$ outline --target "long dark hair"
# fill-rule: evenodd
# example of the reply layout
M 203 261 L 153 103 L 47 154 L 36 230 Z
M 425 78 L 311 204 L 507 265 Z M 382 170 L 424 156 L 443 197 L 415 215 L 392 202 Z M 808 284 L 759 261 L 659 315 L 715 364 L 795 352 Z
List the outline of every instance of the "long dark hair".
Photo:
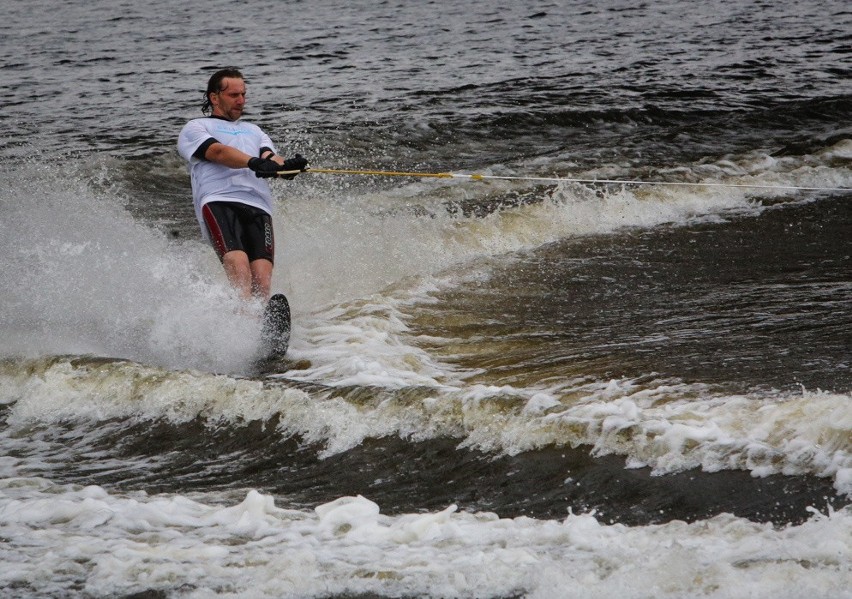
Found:
M 210 99 L 210 94 L 219 92 L 223 90 L 222 85 L 223 78 L 229 78 L 244 79 L 242 74 L 236 67 L 228 67 L 215 72 L 208 81 L 207 88 L 205 92 L 204 99 L 202 106 L 202 113 L 206 115 L 211 111 L 212 105 Z

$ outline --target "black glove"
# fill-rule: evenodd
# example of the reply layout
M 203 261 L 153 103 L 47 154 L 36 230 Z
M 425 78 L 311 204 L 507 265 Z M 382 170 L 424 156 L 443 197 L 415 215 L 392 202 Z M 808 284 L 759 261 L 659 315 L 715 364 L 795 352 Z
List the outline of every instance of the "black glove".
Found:
M 304 171 L 308 165 L 308 161 L 304 157 L 297 153 L 294 157 L 286 160 L 284 162 L 281 169 L 286 171 L 295 170 Z
M 285 170 L 283 167 L 276 162 L 270 159 L 266 159 L 257 157 L 249 158 L 248 166 L 255 174 L 258 178 L 268 178 L 277 176 L 278 171 Z
M 283 171 L 304 171 L 308 163 L 307 159 L 306 159 L 299 154 L 296 154 L 293 158 L 287 159 L 279 169 Z M 286 175 L 282 175 L 282 178 L 286 180 L 290 180 L 294 179 L 297 173 Z

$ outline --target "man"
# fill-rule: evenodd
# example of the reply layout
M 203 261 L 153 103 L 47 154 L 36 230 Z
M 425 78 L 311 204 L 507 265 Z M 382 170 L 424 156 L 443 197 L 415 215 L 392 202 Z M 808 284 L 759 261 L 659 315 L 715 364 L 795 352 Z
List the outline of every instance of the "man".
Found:
M 257 126 L 241 120 L 246 100 L 246 85 L 240 70 L 229 68 L 216 71 L 209 80 L 201 112 L 207 116 L 191 120 L 183 127 L 178 139 L 178 152 L 189 164 L 195 211 L 204 236 L 211 242 L 223 265 L 228 279 L 243 299 L 259 298 L 265 302 L 269 298 L 274 258 L 274 245 L 271 192 L 266 178 L 277 176 L 279 171 L 304 171 L 308 161 L 298 154 L 287 160 L 279 156 L 270 138 Z M 292 180 L 295 173 L 284 177 Z

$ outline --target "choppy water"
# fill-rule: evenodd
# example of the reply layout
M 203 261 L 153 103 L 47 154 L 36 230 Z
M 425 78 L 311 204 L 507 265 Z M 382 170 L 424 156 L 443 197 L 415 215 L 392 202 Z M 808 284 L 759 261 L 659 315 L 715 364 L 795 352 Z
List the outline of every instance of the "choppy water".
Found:
M 245 2 L 125 3 L 97 0 L 79 5 L 40 1 L 6 7 L 0 47 L 6 84 L 0 112 L 0 304 L 3 310 L 0 370 L 0 590 L 12 597 L 850 597 L 852 533 L 852 202 L 852 13 L 844 2 L 574 3 Z M 732 187 L 592 184 L 521 180 L 410 179 L 309 174 L 276 185 L 278 259 L 273 286 L 290 297 L 296 323 L 288 361 L 257 366 L 257 324 L 233 298 L 212 250 L 201 242 L 192 211 L 188 177 L 174 147 L 179 128 L 198 113 L 203 87 L 212 69 L 234 63 L 248 78 L 250 118 L 268 130 L 285 151 L 303 153 L 318 167 L 725 184 Z

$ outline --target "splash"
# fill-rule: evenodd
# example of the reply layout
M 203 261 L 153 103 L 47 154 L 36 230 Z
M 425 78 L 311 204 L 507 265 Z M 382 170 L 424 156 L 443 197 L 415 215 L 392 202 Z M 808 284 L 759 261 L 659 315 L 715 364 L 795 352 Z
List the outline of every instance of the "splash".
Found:
M 277 508 L 273 497 L 252 490 L 225 505 L 200 497 L 110 493 L 99 487 L 71 488 L 33 480 L 26 489 L 11 481 L 0 481 L 0 488 L 9 501 L 0 506 L 0 531 L 8 541 L 1 548 L 0 587 L 32 590 L 35 594 L 62 595 L 71 587 L 95 596 L 180 592 L 190 597 L 235 597 L 422 596 L 555 597 L 570 589 L 574 597 L 645 597 L 650 588 L 657 597 L 679 597 L 698 594 L 719 599 L 738 596 L 835 598 L 848 596 L 850 542 L 852 526 L 849 509 L 814 515 L 806 523 L 780 529 L 727 515 L 691 524 L 675 521 L 662 525 L 638 527 L 600 523 L 593 514 L 569 515 L 563 520 L 541 521 L 528 518 L 502 519 L 491 513 L 460 513 L 453 504 L 438 512 L 385 516 L 377 504 L 362 496 L 342 497 L 307 512 Z
M 243 314 L 210 256 L 195 244 L 177 244 L 158 231 L 133 219 L 114 192 L 99 192 L 72 173 L 61 173 L 49 177 L 28 168 L 3 174 L 1 202 L 5 215 L 0 227 L 3 285 L 0 298 L 6 312 L 3 323 L 4 355 L 38 355 L 58 353 L 91 354 L 132 359 L 170 366 L 228 370 L 244 368 L 253 353 L 260 325 L 249 315 Z

